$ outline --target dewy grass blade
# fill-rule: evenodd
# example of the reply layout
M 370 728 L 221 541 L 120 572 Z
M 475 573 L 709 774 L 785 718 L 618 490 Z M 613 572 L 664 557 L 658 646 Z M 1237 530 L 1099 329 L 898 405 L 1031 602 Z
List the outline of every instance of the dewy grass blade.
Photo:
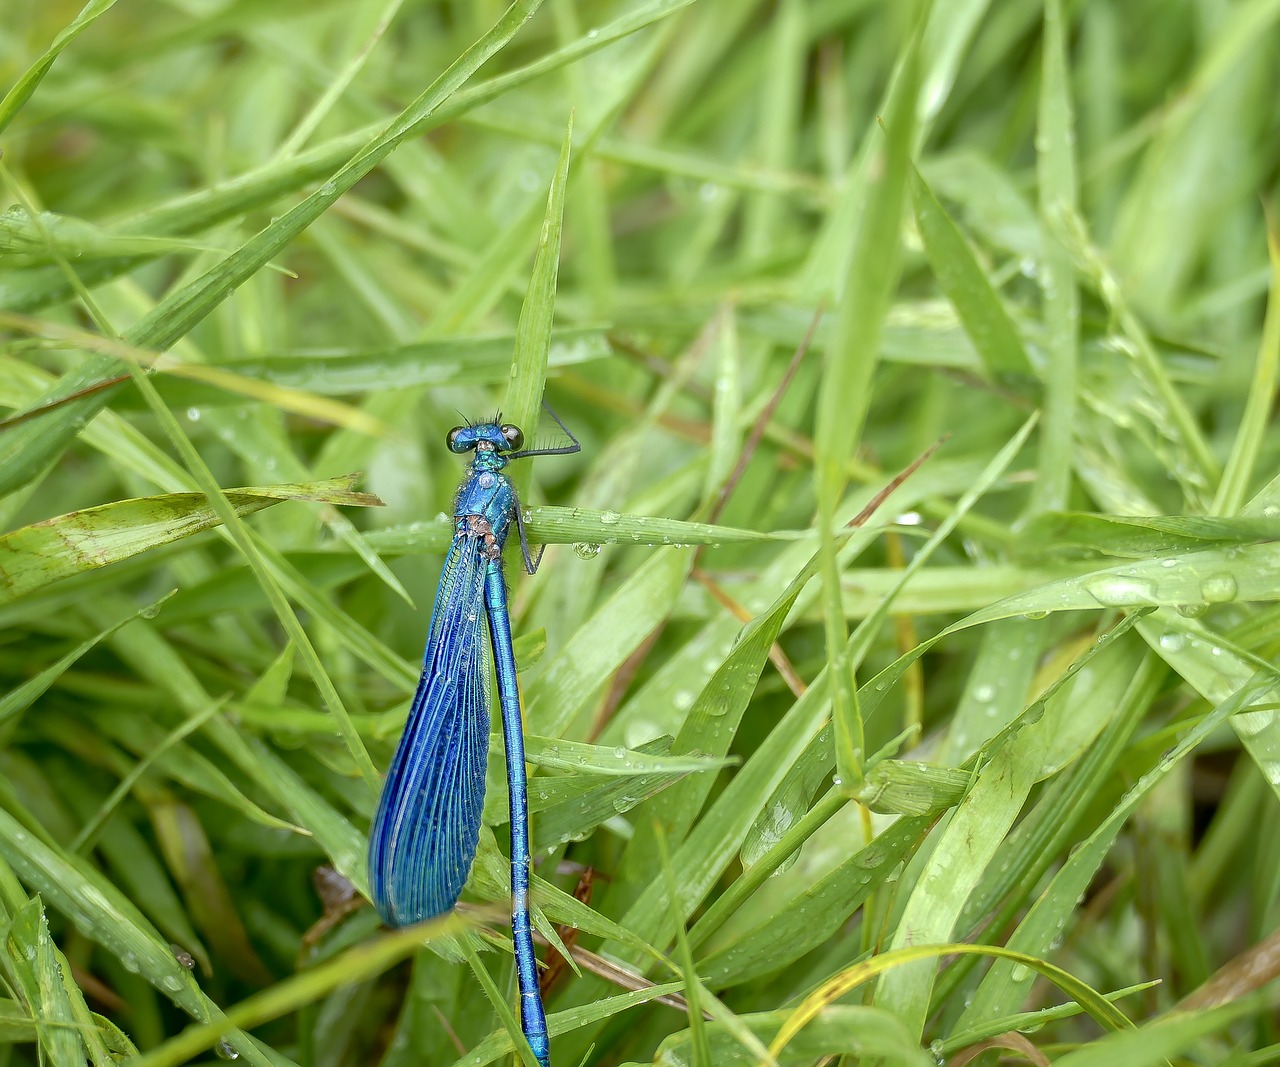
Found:
M 172 592 L 159 600 L 122 618 L 72 649 L 52 665 L 0 697 L 0 726 L 12 717 L 20 715 L 46 692 L 62 674 L 99 643 L 138 617 L 153 617 L 164 602 L 172 596 Z
M 928 259 L 940 286 L 948 297 L 988 371 L 996 381 L 1033 379 L 1033 369 L 1018 329 L 959 228 L 937 199 L 921 174 L 913 167 L 911 174 L 915 217 Z
M 1049 343 L 1044 395 L 1043 446 L 1040 451 L 1040 469 L 1033 493 L 1033 505 L 1036 512 L 1065 507 L 1073 475 L 1070 465 L 1077 402 L 1080 299 L 1073 262 L 1057 235 L 1075 216 L 1078 198 L 1074 152 L 1074 129 L 1061 0 L 1049 0 L 1045 5 L 1042 85 L 1039 105 L 1037 170 L 1041 213 L 1045 222 L 1040 270 Z
M 504 405 L 504 414 L 518 426 L 536 427 L 544 387 L 551 344 L 567 182 L 573 137 L 573 118 L 571 114 L 567 123 L 556 169 L 548 194 L 544 218 L 526 294 L 521 310 L 516 333 L 514 355 Z M 518 493 L 527 494 L 531 472 L 527 469 L 513 474 L 513 482 Z
M 185 493 L 118 501 L 60 516 L 0 535 L 0 603 L 26 595 L 56 581 L 129 558 L 141 552 L 215 527 L 227 519 L 203 494 Z M 353 491 L 350 477 L 302 485 L 288 485 L 225 490 L 225 503 L 234 515 L 248 515 L 287 500 L 308 500 L 359 506 L 378 506 L 381 502 L 372 495 Z
M 871 388 L 884 321 L 898 280 L 903 210 L 906 197 L 920 78 L 919 39 L 927 4 L 901 53 L 896 76 L 886 102 L 884 129 L 873 127 L 867 137 L 864 203 L 852 229 L 847 268 L 837 312 L 836 342 L 828 349 L 815 431 L 814 475 L 818 508 L 824 619 L 828 660 L 827 681 L 833 703 L 837 763 L 842 781 L 851 788 L 858 786 L 865 757 L 863 727 L 852 667 L 844 653 L 847 635 L 840 597 L 840 575 L 837 567 L 835 513 L 847 483 L 846 463 L 856 448 L 871 401 Z
M 76 1016 L 76 1009 L 88 1015 L 78 989 L 74 987 L 79 1003 L 74 1006 L 63 976 L 63 968 L 71 965 L 56 947 L 49 931 L 47 917 L 39 900 L 33 898 L 20 908 L 7 925 L 5 939 L 9 957 L 7 975 L 18 986 L 18 993 L 27 1008 L 36 1018 L 36 1030 L 42 1062 L 46 1058 L 51 1067 L 81 1067 L 85 1062 L 85 1051 L 80 1038 L 81 1022 Z M 83 1030 L 85 1038 L 97 1037 L 95 1029 L 91 1026 Z
M 1271 270 L 1271 284 L 1260 346 L 1255 364 L 1253 384 L 1249 391 L 1246 409 L 1240 423 L 1230 456 L 1215 494 L 1211 515 L 1235 515 L 1244 503 L 1268 422 L 1280 375 L 1280 234 L 1275 217 L 1268 213 L 1268 247 Z

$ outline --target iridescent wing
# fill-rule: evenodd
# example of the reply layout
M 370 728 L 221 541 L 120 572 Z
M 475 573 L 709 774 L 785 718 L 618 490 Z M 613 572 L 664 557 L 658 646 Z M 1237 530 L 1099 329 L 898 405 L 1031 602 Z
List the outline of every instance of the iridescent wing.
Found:
M 449 551 L 439 585 L 424 657 L 423 670 L 403 735 L 386 780 L 370 835 L 369 868 L 372 900 L 388 926 L 404 926 L 448 911 L 456 902 L 466 880 L 478 842 L 489 737 L 489 651 L 483 589 L 486 561 L 480 539 L 456 536 Z

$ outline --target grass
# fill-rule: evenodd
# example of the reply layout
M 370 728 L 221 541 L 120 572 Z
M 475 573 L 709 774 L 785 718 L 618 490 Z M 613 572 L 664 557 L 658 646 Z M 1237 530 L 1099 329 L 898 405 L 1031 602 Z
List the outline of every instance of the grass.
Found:
M 450 425 L 500 409 L 540 445 L 557 443 L 542 395 L 585 442 L 582 454 L 517 465 L 532 538 L 552 546 L 534 579 L 509 562 L 530 761 L 538 927 L 575 960 L 546 997 L 557 1064 L 1264 1064 L 1278 1061 L 1280 722 L 1275 603 L 1280 600 L 1280 438 L 1272 424 L 1280 356 L 1276 0 L 1217 5 L 1033 3 L 609 2 L 112 3 L 15 5 L 0 36 L 0 393 L 0 621 L 0 1065 L 172 1065 L 234 1057 L 255 1067 L 512 1063 L 513 967 L 505 931 L 505 789 L 495 747 L 481 845 L 461 910 L 424 928 L 388 934 L 363 904 L 365 831 L 413 689 L 459 464 L 441 445 Z

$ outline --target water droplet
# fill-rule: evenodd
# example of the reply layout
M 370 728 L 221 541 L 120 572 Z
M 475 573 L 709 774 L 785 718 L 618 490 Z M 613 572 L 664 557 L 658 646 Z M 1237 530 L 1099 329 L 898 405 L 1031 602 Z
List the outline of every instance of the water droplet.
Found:
M 618 523 L 620 517 L 618 513 L 608 509 L 600 514 L 600 522 L 607 525 L 613 525 Z
M 1036 621 L 1046 618 L 1049 614 L 1049 610 L 1038 610 L 1027 611 L 1023 613 L 1023 617 L 1029 620 Z
M 1185 617 L 1193 618 L 1204 614 L 1207 609 L 1207 604 L 1203 603 L 1188 603 L 1176 605 L 1177 612 Z
M 601 545 L 597 543 L 592 543 L 581 542 L 573 544 L 573 550 L 578 557 L 585 560 L 593 559 L 599 555 L 601 551 Z
M 1184 634 L 1171 632 L 1160 635 L 1159 642 L 1162 649 L 1171 652 L 1176 652 L 1180 650 L 1185 646 L 1186 638 Z
M 1236 599 L 1238 588 L 1235 578 L 1231 575 L 1220 575 L 1204 578 L 1199 585 L 1202 598 L 1208 603 L 1222 603 Z
M 230 1060 L 235 1060 L 239 1058 L 239 1053 L 230 1043 L 227 1039 L 220 1039 L 216 1047 L 216 1052 L 219 1058 Z
M 974 699 L 981 703 L 987 703 L 991 701 L 995 695 L 995 690 L 993 686 L 988 684 L 983 684 L 976 687 L 973 692 Z
M 202 414 L 199 408 L 195 407 L 189 407 L 186 412 L 186 416 L 188 420 L 194 422 L 200 420 Z
M 1107 575 L 1093 579 L 1086 583 L 1086 588 L 1100 605 L 1111 607 L 1117 607 L 1158 603 L 1155 585 L 1146 579 L 1113 575 Z

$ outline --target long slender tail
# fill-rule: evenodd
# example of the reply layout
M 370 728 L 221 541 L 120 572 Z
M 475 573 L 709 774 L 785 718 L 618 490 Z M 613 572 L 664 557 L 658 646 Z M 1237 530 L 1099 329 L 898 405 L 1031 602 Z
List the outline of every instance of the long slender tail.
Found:
M 529 886 L 531 858 L 527 810 L 527 786 L 522 719 L 504 580 L 500 560 L 493 560 L 486 571 L 485 591 L 502 715 L 508 781 L 511 840 L 512 928 L 519 988 L 522 1029 L 539 1064 L 550 1067 L 549 1038 L 539 986 L 532 934 L 529 901 Z

